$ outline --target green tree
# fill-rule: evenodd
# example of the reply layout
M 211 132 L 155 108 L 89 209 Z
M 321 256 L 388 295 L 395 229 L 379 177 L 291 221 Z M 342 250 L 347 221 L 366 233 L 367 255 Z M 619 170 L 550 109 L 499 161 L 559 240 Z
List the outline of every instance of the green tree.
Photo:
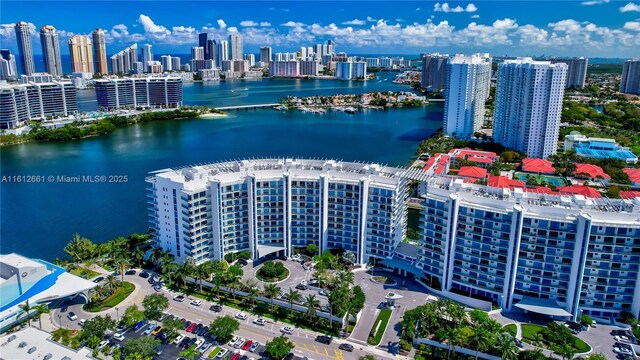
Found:
M 74 261 L 79 262 L 89 259 L 93 257 L 96 251 L 96 245 L 88 239 L 83 237 L 76 233 L 73 237 L 71 241 L 65 246 L 64 250 Z
M 506 332 L 502 332 L 497 335 L 496 342 L 496 348 L 498 352 L 503 360 L 514 360 L 518 358 L 518 350 L 515 341 L 514 337 L 510 334 Z
M 144 320 L 145 316 L 144 312 L 140 310 L 136 304 L 135 304 L 126 308 L 122 317 L 121 318 L 121 323 L 128 327 L 133 327 L 137 323 Z
M 541 349 L 536 349 L 532 350 L 525 350 L 518 353 L 517 359 L 520 360 L 546 360 L 547 358 Z
M 152 337 L 143 336 L 138 338 L 132 339 L 126 342 L 124 346 L 123 351 L 126 357 L 125 359 L 136 359 L 136 355 L 138 359 L 151 359 L 155 354 L 157 348 L 161 346 L 161 341 Z
M 306 254 L 310 256 L 314 256 L 318 254 L 319 250 L 318 246 L 316 244 L 312 243 L 311 243 L 307 245 L 306 250 Z
M 376 358 L 372 355 L 366 355 L 365 356 L 361 356 L 360 355 L 359 360 L 376 360 Z
M 171 317 L 164 320 L 163 321 L 163 331 L 167 334 L 168 338 L 171 338 L 177 335 L 178 335 L 178 330 L 182 330 L 183 329 L 183 325 L 182 321 L 176 318 L 171 318 Z
M 265 344 L 265 352 L 268 357 L 275 360 L 281 360 L 290 353 L 295 346 L 286 336 L 282 335 L 277 337 L 270 341 Z
M 290 307 L 290 314 L 292 313 L 293 309 L 293 304 L 301 300 L 302 296 L 299 291 L 296 290 L 290 287 L 286 294 L 286 297 L 289 303 Z
M 591 326 L 593 321 L 593 320 L 590 316 L 586 314 L 582 314 L 580 318 L 580 322 L 582 325 Z
M 212 323 L 211 321 L 209 328 L 209 332 L 213 335 L 217 335 L 217 341 L 221 343 L 225 343 L 229 341 L 233 337 L 233 333 L 239 329 L 239 322 L 235 319 L 229 316 L 217 317 Z
M 30 305 L 28 300 L 25 300 L 27 301 L 23 304 L 19 305 L 19 307 L 22 311 L 26 313 L 26 320 L 29 327 L 30 327 L 30 320 L 31 316 L 30 312 L 35 308 Z
M 106 278 L 106 283 L 110 289 L 112 293 L 115 292 L 118 282 L 117 278 L 111 274 L 108 274 Z
M 39 322 L 39 326 L 42 330 L 42 324 L 41 315 L 46 313 L 50 313 L 51 310 L 49 308 L 46 304 L 38 304 L 33 308 L 36 312 L 36 317 L 38 318 Z
M 202 284 L 204 280 L 209 278 L 211 275 L 213 271 L 210 262 L 205 262 L 195 266 L 193 269 L 193 274 L 194 278 L 198 281 L 200 291 L 202 291 Z
M 87 343 L 89 347 L 94 348 L 104 337 L 105 333 L 107 330 L 115 328 L 116 322 L 110 316 L 106 315 L 107 316 L 97 316 L 93 318 L 87 320 L 83 326 L 81 334 L 81 338 Z
M 166 261 L 163 261 L 161 265 L 161 270 L 164 275 L 168 278 L 169 282 L 169 284 L 172 284 L 175 277 L 175 273 L 178 269 L 180 265 L 171 258 Z
M 319 306 L 320 302 L 316 297 L 316 295 L 312 294 L 308 294 L 304 299 L 304 303 L 307 308 L 307 314 L 312 322 L 315 317 L 316 315 L 316 307 Z
M 193 360 L 195 357 L 200 355 L 200 353 L 196 348 L 195 344 L 193 345 L 179 353 L 178 355 L 180 358 L 184 358 L 188 359 Z
M 553 352 L 561 356 L 563 360 L 566 359 L 572 359 L 575 355 L 576 351 L 572 344 L 568 343 L 564 343 L 564 344 L 557 346 L 554 347 Z
M 247 289 L 247 298 L 248 298 L 250 303 L 253 309 L 255 306 L 255 302 L 256 298 L 260 295 L 260 291 L 257 287 L 253 286 Z
M 151 319 L 158 319 L 161 315 L 163 311 L 169 307 L 169 302 L 167 298 L 162 294 L 151 294 L 146 296 L 145 296 L 142 302 L 144 309 L 145 316 Z
M 265 296 L 271 300 L 271 307 L 273 310 L 274 304 L 274 298 L 278 297 L 281 293 L 282 289 L 278 286 L 272 283 L 268 283 L 264 285 L 264 292 Z

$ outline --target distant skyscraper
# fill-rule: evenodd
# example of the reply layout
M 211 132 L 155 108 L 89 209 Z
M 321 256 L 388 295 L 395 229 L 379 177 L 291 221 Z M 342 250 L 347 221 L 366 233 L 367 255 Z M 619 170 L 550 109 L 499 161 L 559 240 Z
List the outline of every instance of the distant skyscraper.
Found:
M 204 57 L 204 49 L 205 48 L 197 46 L 199 47 L 192 47 L 191 52 L 191 59 L 194 60 L 205 60 Z
M 630 94 L 640 94 L 640 59 L 633 60 L 628 60 L 624 62 L 623 66 L 622 77 L 620 85 L 620 92 Z
M 343 80 L 364 79 L 367 74 L 367 66 L 366 62 L 360 62 L 347 61 L 343 62 L 336 62 L 336 78 Z
M 62 69 L 58 36 L 57 30 L 53 26 L 47 25 L 41 28 L 40 32 L 40 36 L 45 69 L 46 72 L 54 76 L 62 76 Z
M 69 39 L 70 59 L 71 57 L 72 72 L 92 73 L 94 72 L 93 65 L 92 45 L 89 37 L 85 35 L 75 35 Z
M 300 50 L 300 57 L 302 60 L 306 60 L 307 56 L 307 51 L 306 47 L 301 47 Z
M 229 45 L 227 41 L 225 40 L 220 40 L 218 43 L 218 49 L 216 62 L 218 67 L 222 69 L 222 61 L 228 60 L 229 52 Z
M 488 84 L 491 72 L 491 58 L 487 55 L 478 54 L 466 55 L 459 54 L 448 60 L 446 67 L 447 74 L 446 79 L 446 94 L 443 130 L 447 135 L 465 139 L 471 138 L 475 132 L 481 128 L 484 117 L 484 106 L 488 93 Z
M 242 35 L 238 34 L 230 34 L 229 36 L 230 52 L 230 60 L 241 60 L 244 53 L 243 50 L 243 39 Z
M 205 59 L 208 60 L 212 60 L 215 65 L 214 68 L 217 67 L 218 50 L 217 43 L 215 40 L 207 40 L 205 51 Z
M 148 44 L 144 44 L 142 47 L 142 61 L 145 71 L 143 72 L 147 72 L 149 62 L 154 61 L 153 54 L 152 45 Z
M 30 35 L 30 31 L 28 23 L 21 21 L 15 24 L 15 30 L 20 58 L 21 70 L 21 74 L 29 75 L 35 72 L 34 60 L 33 55 L 31 39 Z
M 322 44 L 316 44 L 314 50 L 314 52 L 316 59 L 321 59 L 323 54 L 323 48 Z
M 7 49 L 0 49 L 0 80 L 13 80 L 17 79 L 17 67 L 14 55 Z
M 105 33 L 102 29 L 98 28 L 92 32 L 93 47 L 93 51 L 95 70 L 96 73 L 104 74 L 108 74 L 108 69 L 106 53 L 106 48 Z
M 253 54 L 245 54 L 244 56 L 244 60 L 247 60 L 248 64 L 248 67 L 252 67 L 255 66 L 255 55 Z
M 326 44 L 327 46 L 327 52 L 324 54 L 331 54 L 331 55 L 335 54 L 335 43 L 331 40 L 327 40 Z
M 138 62 L 138 49 L 137 44 L 134 44 L 114 55 L 110 57 L 111 61 L 112 72 L 115 74 L 127 74 L 131 73 L 134 69 L 134 64 Z
M 180 71 L 181 69 L 181 61 L 180 57 L 174 56 L 176 57 L 171 57 L 171 67 L 173 71 Z
M 436 91 L 444 89 L 446 85 L 446 67 L 449 56 L 436 53 L 434 54 L 426 54 L 422 59 L 422 71 L 421 86 L 426 89 L 430 89 L 432 91 Z
M 167 71 L 173 71 L 172 62 L 172 57 L 169 55 L 162 55 L 161 58 L 161 64 L 164 70 Z
M 204 50 L 204 54 L 205 60 L 211 59 L 208 44 L 208 39 L 207 41 L 208 34 L 206 33 L 200 33 L 198 37 L 199 39 L 199 47 L 202 47 Z
M 264 46 L 260 48 L 260 62 L 267 63 L 273 60 L 272 57 L 272 48 L 268 46 Z
M 566 88 L 576 87 L 577 88 L 582 88 L 585 86 L 588 63 L 588 59 L 582 57 L 578 58 L 553 58 L 549 59 L 552 64 L 559 63 L 564 63 L 568 65 L 567 79 L 566 84 Z
M 525 153 L 528 157 L 546 158 L 555 153 L 557 148 L 560 122 L 567 70 L 568 66 L 563 63 L 552 64 L 548 61 L 535 61 L 530 58 L 519 58 L 515 60 L 507 60 L 498 66 L 493 129 L 494 140 L 502 145 Z

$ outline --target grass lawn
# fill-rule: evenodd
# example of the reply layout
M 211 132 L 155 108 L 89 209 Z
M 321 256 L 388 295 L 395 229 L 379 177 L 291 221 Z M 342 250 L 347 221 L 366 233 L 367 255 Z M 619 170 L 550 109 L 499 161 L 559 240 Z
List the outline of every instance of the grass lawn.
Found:
M 503 327 L 503 330 L 507 332 L 515 338 L 515 337 L 517 333 L 517 326 L 514 324 L 510 324 Z
M 115 307 L 119 304 L 131 294 L 135 289 L 135 285 L 129 282 L 123 282 L 117 287 L 115 292 L 110 296 L 106 298 L 102 301 L 98 303 L 88 303 L 84 305 L 83 310 L 90 312 L 96 312 L 104 310 Z
M 536 334 L 542 330 L 544 326 L 532 324 L 521 324 L 522 332 L 522 339 L 529 343 L 535 344 L 535 340 Z M 572 336 L 575 345 L 574 347 L 577 353 L 581 353 L 590 351 L 591 347 L 579 338 Z M 542 346 L 549 349 L 553 346 L 545 341 Z M 513 329 L 515 334 L 515 324 Z M 505 330 L 510 331 L 509 328 Z
M 382 309 L 379 314 L 371 330 L 370 335 L 367 342 L 371 345 L 377 346 L 380 342 L 383 335 L 385 331 L 391 315 L 393 310 L 387 309 Z
M 99 273 L 92 270 L 80 267 L 76 267 L 68 271 L 72 274 L 86 279 L 88 279 L 93 278 L 99 275 Z

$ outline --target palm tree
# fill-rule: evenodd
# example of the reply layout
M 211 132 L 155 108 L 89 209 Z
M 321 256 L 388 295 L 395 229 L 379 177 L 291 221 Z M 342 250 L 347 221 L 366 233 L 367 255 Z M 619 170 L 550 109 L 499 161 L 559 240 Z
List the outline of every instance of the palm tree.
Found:
M 46 313 L 50 313 L 51 310 L 49 308 L 46 304 L 38 304 L 32 309 L 36 310 L 38 319 L 39 321 L 39 327 L 42 329 L 41 315 Z
M 458 328 L 452 327 L 445 331 L 448 347 L 448 354 L 447 359 L 450 359 L 451 351 L 455 349 L 455 347 L 460 341 L 460 333 Z
M 320 302 L 316 297 L 317 296 L 313 294 L 309 294 L 304 298 L 304 302 L 307 308 L 307 313 L 309 316 L 312 321 L 316 315 L 316 307 L 319 306 Z
M 481 327 L 475 327 L 471 336 L 470 337 L 471 343 L 475 345 L 476 354 L 475 355 L 475 359 L 477 360 L 480 350 L 484 351 L 486 347 L 490 344 L 491 335 L 484 327 L 480 326 Z
M 302 295 L 297 290 L 290 288 L 286 294 L 290 307 L 290 314 L 292 313 L 293 307 L 293 303 L 296 302 L 300 301 L 302 299 Z
M 255 301 L 258 296 L 259 296 L 260 292 L 258 288 L 256 287 L 250 287 L 248 290 L 248 294 L 247 296 L 252 305 L 252 308 L 256 307 L 255 306 Z
M 282 291 L 280 287 L 275 284 L 271 283 L 269 283 L 264 285 L 264 290 L 265 296 L 271 300 L 271 307 L 273 311 L 274 303 L 274 298 L 280 295 Z
M 111 292 L 115 292 L 116 286 L 118 282 L 117 278 L 114 276 L 110 274 L 106 277 L 106 282 L 109 287 Z
M 325 269 L 319 269 L 321 270 L 317 270 L 312 274 L 312 278 L 318 282 L 318 287 L 323 287 L 328 276 L 328 271 Z
M 404 318 L 401 322 L 402 331 L 401 336 L 401 338 L 407 341 L 412 341 L 416 334 L 416 322 L 413 320 L 409 321 L 405 321 Z
M 192 265 L 189 261 L 185 261 L 184 263 L 179 266 L 175 273 L 177 279 L 182 282 L 183 286 L 187 287 L 186 286 L 186 278 L 191 276 L 192 275 L 193 269 Z
M 334 281 L 337 283 L 352 284 L 354 280 L 354 273 L 349 271 L 339 271 L 336 275 Z
M 207 269 L 207 262 L 198 265 L 194 267 L 193 274 L 194 276 L 199 283 L 199 288 L 201 292 L 202 290 L 202 284 L 205 278 L 206 280 L 210 275 L 209 269 Z
M 20 305 L 19 304 L 19 308 L 25 312 L 27 316 L 27 321 L 29 328 L 30 326 L 30 311 L 34 309 L 34 307 L 30 306 L 28 299 L 24 304 Z
M 238 279 L 233 278 L 226 286 L 230 289 L 230 292 L 232 295 L 234 302 L 236 298 L 236 291 L 240 288 L 240 284 L 238 280 Z
M 569 344 L 566 343 L 561 346 L 555 347 L 554 352 L 561 356 L 563 360 L 568 359 L 572 359 L 575 355 L 576 352 L 573 346 Z
M 150 255 L 149 260 L 150 261 L 155 264 L 156 263 L 167 253 L 161 248 L 159 247 L 154 247 Z
M 145 253 L 142 249 L 138 248 L 136 248 L 131 254 L 132 260 L 133 258 L 134 263 L 136 263 L 138 267 L 142 267 L 142 263 L 144 259 L 145 255 Z
M 179 264 L 171 259 L 170 259 L 166 262 L 162 262 L 161 268 L 162 272 L 168 279 L 170 284 L 171 284 L 176 272 L 179 268 Z
M 543 344 L 544 340 L 544 336 L 539 332 L 538 332 L 533 335 L 533 340 L 536 346 L 540 347 Z
M 498 334 L 496 341 L 496 347 L 498 352 L 501 356 L 501 359 L 506 360 L 514 360 L 518 358 L 518 351 L 516 346 L 514 337 L 510 333 L 502 332 Z

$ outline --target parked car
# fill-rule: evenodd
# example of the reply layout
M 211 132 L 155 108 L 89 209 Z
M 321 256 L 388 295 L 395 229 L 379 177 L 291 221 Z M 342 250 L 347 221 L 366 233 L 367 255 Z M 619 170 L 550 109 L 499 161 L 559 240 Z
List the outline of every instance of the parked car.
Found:
M 173 342 L 175 344 L 179 344 L 185 337 L 185 336 L 180 334 Z
M 204 343 L 204 339 L 198 339 L 193 343 L 195 344 L 195 348 L 197 348 Z
M 155 335 L 159 334 L 162 330 L 162 326 L 157 326 L 151 333 L 151 335 L 155 336 Z
M 265 326 L 266 322 L 267 321 L 263 318 L 258 318 L 253 321 L 253 322 L 258 325 L 263 326 Z
M 136 274 L 136 270 L 132 269 L 128 270 L 125 273 L 125 275 L 134 275 Z
M 190 304 L 196 306 L 200 306 L 202 303 L 203 302 L 199 299 L 193 299 L 195 300 L 191 300 Z
M 141 328 L 146 325 L 147 321 L 148 320 L 142 320 L 135 324 L 132 330 L 135 331 L 139 330 Z
M 107 345 L 108 345 L 109 341 L 108 340 L 104 340 L 102 341 L 98 344 L 97 349 L 101 349 Z
M 251 346 L 253 342 L 252 340 L 247 340 L 240 348 L 242 349 L 240 350 L 245 350 L 245 351 L 249 349 Z
M 245 266 L 249 264 L 248 263 L 247 261 L 243 259 L 239 259 L 238 261 L 237 259 L 237 264 L 241 266 Z
M 234 348 L 239 348 L 244 344 L 246 340 L 242 338 L 240 338 L 233 344 Z
M 99 283 L 105 279 L 103 276 L 100 276 L 96 278 L 92 281 L 95 283 Z
M 183 295 L 178 295 L 173 298 L 173 300 L 174 300 L 178 302 L 183 302 L 185 300 L 185 296 Z
M 192 331 L 192 333 L 197 335 L 200 330 L 204 327 L 203 324 L 200 323 L 196 325 L 196 326 Z
M 179 347 L 182 348 L 186 348 L 188 343 L 191 341 L 191 338 L 187 336 L 188 337 L 183 338 L 183 340 L 179 343 Z
M 220 312 L 222 311 L 222 307 L 219 305 L 214 305 L 210 306 L 209 310 L 216 312 Z
M 151 275 L 147 272 L 145 271 L 143 271 L 139 273 L 139 277 L 145 278 L 149 278 L 150 276 Z
M 202 327 L 198 332 L 197 335 L 200 336 L 204 336 L 207 332 L 208 334 L 209 328 L 208 326 L 207 326 Z
M 253 342 L 251 346 L 249 347 L 248 351 L 253 352 L 255 352 L 257 348 L 260 344 L 259 342 Z
M 292 334 L 294 330 L 294 328 L 290 327 L 286 326 L 288 327 L 285 327 L 281 328 L 281 332 L 285 334 Z
M 242 320 L 246 320 L 248 317 L 246 313 L 242 312 L 239 313 L 234 316 L 238 319 Z
M 218 353 L 216 356 L 217 359 L 223 359 L 228 354 L 228 350 L 224 348 L 222 348 Z
M 68 306 L 69 305 L 65 304 L 62 306 L 60 311 L 62 312 L 66 312 L 68 310 Z
M 308 288 L 308 286 L 303 284 L 299 284 L 294 288 L 301 290 L 307 290 Z
M 192 323 L 186 328 L 186 332 L 190 333 L 194 330 L 197 325 L 196 323 Z
M 203 353 L 207 351 L 212 344 L 208 342 L 204 342 L 197 350 L 201 353 Z
M 143 331 L 143 335 L 148 335 L 153 331 L 154 331 L 157 326 L 154 322 L 153 324 L 148 325 L 146 329 Z
M 327 345 L 331 344 L 332 340 L 333 339 L 329 336 L 323 335 L 318 335 L 315 339 L 316 342 L 319 342 Z
M 73 312 L 69 312 L 67 315 L 67 317 L 69 320 L 74 321 L 78 319 L 76 314 Z
M 153 287 L 153 289 L 157 292 L 161 291 L 162 287 L 162 285 L 158 283 L 156 283 Z
M 125 337 L 120 333 L 116 333 L 113 335 L 113 339 L 121 342 L 124 341 Z
M 240 337 L 238 336 L 234 336 L 228 343 L 227 345 L 229 346 L 233 346 L 238 339 L 239 341 Z
M 349 352 L 352 352 L 354 349 L 353 345 L 344 343 L 339 345 L 339 349 L 342 350 Z
M 78 321 L 78 325 L 83 326 L 84 326 L 85 322 L 86 324 L 86 319 L 81 319 Z

